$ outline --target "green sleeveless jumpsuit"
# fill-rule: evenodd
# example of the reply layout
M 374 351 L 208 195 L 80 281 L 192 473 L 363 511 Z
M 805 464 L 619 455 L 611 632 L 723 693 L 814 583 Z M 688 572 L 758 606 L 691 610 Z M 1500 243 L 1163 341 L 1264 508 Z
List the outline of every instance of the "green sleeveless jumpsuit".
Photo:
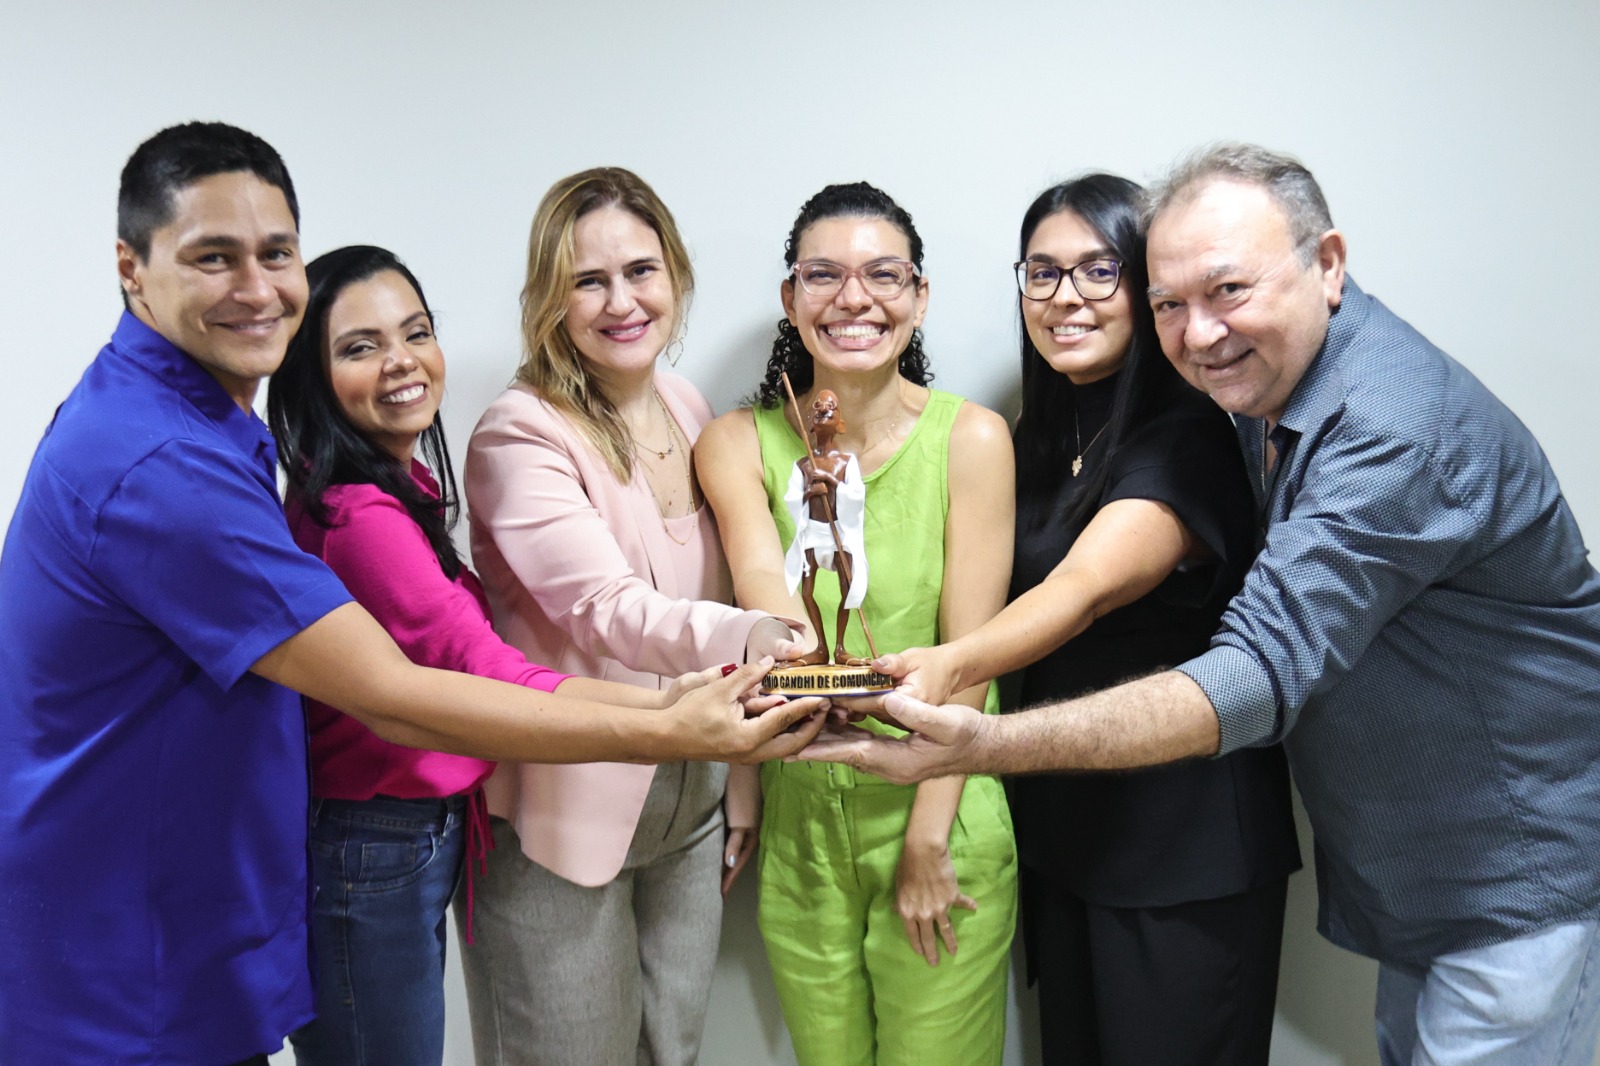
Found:
M 758 919 L 798 1061 L 817 1066 L 979 1066 L 1002 1061 L 1009 959 L 1016 912 L 1016 858 L 1008 807 L 999 779 L 987 775 L 968 778 L 948 843 L 961 890 L 978 903 L 978 910 L 951 909 L 959 950 L 932 967 L 911 947 L 895 905 L 895 875 L 915 791 L 841 765 L 773 762 L 764 765 Z M 865 544 L 871 568 L 864 610 L 880 653 L 940 643 L 938 613 L 944 566 L 944 535 L 948 507 L 948 444 L 960 397 L 931 390 L 928 404 L 898 452 L 867 477 Z M 770 509 L 786 551 L 795 531 L 782 499 L 792 468 L 807 451 L 777 407 L 754 412 Z M 840 594 L 836 575 L 822 571 L 814 593 L 826 624 L 832 625 Z M 852 613 L 846 644 L 851 655 L 867 656 L 866 642 Z M 996 693 L 991 685 L 986 711 L 996 713 Z

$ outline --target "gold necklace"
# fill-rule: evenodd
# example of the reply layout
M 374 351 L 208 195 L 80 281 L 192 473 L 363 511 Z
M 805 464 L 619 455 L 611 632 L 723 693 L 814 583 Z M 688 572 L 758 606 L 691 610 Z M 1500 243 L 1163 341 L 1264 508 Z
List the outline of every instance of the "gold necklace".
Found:
M 680 546 L 688 544 L 698 527 L 699 509 L 695 506 L 692 468 L 689 459 L 689 445 L 667 410 L 657 390 L 652 385 L 652 395 L 666 423 L 669 440 L 667 450 L 649 449 L 661 461 L 678 449 L 677 444 L 681 438 L 683 445 L 681 450 L 684 480 L 688 490 L 689 516 L 693 517 L 687 533 L 681 539 L 673 533 L 663 509 L 672 503 L 671 493 L 666 494 L 665 499 L 648 465 L 641 463 L 646 479 L 656 500 L 658 517 L 667 536 Z
M 664 450 L 658 449 L 640 440 L 635 433 L 633 442 L 636 449 L 641 448 L 656 455 L 659 460 L 664 460 L 676 450 L 676 442 L 673 430 L 674 424 L 662 401 L 658 392 L 652 384 L 652 395 L 667 427 L 668 444 Z
M 875 442 L 864 447 L 862 454 L 876 453 L 874 451 L 889 442 L 892 446 L 890 452 L 891 456 L 902 442 L 898 438 L 898 431 L 901 423 L 898 412 L 883 429 Z
M 1081 421 L 1075 412 L 1075 439 L 1078 445 L 1078 452 L 1071 465 L 1071 476 L 1075 478 L 1082 472 L 1084 455 L 1094 444 L 1109 426 L 1109 422 L 1097 432 L 1086 447 L 1081 444 Z

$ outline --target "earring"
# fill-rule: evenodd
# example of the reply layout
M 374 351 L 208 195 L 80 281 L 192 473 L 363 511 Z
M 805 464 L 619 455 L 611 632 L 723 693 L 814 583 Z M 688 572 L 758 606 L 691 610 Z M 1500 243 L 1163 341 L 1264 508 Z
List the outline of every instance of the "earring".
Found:
M 664 353 L 669 365 L 675 368 L 682 356 L 684 348 L 684 339 L 687 334 L 687 327 L 686 323 L 679 328 L 675 337 L 666 348 Z

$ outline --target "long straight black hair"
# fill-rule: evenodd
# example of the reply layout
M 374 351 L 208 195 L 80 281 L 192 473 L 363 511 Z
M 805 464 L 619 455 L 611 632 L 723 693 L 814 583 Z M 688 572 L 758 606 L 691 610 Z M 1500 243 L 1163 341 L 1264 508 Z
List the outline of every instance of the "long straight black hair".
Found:
M 322 496 L 332 484 L 372 484 L 398 500 L 425 534 L 445 574 L 453 580 L 460 574 L 461 562 L 450 536 L 459 514 L 457 490 L 439 414 L 419 438 L 420 453 L 442 489 L 438 498 L 431 497 L 412 480 L 410 470 L 352 426 L 334 395 L 325 360 L 325 338 L 329 313 L 340 294 L 349 286 L 392 270 L 410 283 L 432 324 L 433 316 L 418 280 L 396 255 L 380 247 L 358 245 L 332 250 L 307 264 L 309 292 L 305 316 L 280 368 L 271 376 L 267 405 L 269 422 L 290 490 L 313 520 L 326 527 L 330 517 Z
M 1161 352 L 1146 294 L 1148 282 L 1144 235 L 1139 227 L 1142 188 L 1130 180 L 1104 173 L 1093 173 L 1053 186 L 1039 195 L 1027 210 L 1020 229 L 1019 258 L 1025 258 L 1035 229 L 1047 218 L 1065 211 L 1075 214 L 1094 230 L 1123 264 L 1119 288 L 1128 295 L 1133 318 L 1132 338 L 1115 387 L 1101 461 L 1092 465 L 1083 491 L 1064 522 L 1071 525 L 1096 508 L 1111 468 L 1111 460 L 1133 427 L 1143 419 L 1153 397 L 1182 382 Z M 1076 439 L 1065 432 L 1067 418 L 1076 417 L 1077 399 L 1071 380 L 1048 365 L 1029 337 L 1020 293 L 1017 304 L 1021 339 L 1022 406 L 1014 434 L 1017 465 L 1018 521 L 1034 528 L 1049 518 L 1050 505 L 1075 453 Z

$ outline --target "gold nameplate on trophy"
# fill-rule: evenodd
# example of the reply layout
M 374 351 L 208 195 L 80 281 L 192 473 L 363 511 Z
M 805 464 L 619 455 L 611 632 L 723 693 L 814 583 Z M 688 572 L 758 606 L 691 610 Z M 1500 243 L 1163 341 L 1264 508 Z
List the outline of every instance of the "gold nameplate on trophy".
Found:
M 760 689 L 765 693 L 794 697 L 809 696 L 847 696 L 872 694 L 891 690 L 896 686 L 893 678 L 875 671 L 868 666 L 842 666 L 830 664 L 818 665 L 776 666 L 763 677 Z

